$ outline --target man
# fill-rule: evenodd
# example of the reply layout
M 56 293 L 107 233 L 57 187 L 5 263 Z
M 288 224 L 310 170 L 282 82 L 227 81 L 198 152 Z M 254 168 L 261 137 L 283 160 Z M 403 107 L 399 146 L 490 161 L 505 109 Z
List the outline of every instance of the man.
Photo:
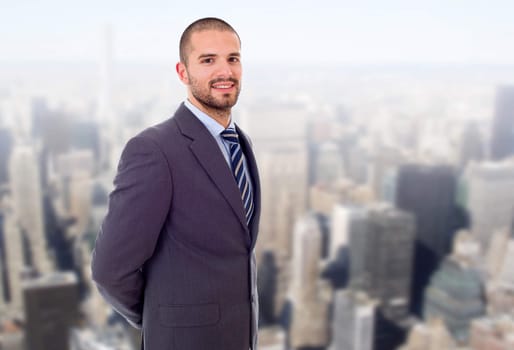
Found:
M 109 209 L 97 239 L 92 262 L 93 279 L 108 302 L 133 325 L 142 329 L 144 350 L 256 350 L 258 307 L 254 248 L 257 236 L 260 212 L 260 187 L 256 163 L 248 138 L 231 119 L 231 108 L 237 101 L 241 85 L 240 37 L 229 24 L 217 18 L 205 18 L 192 23 L 183 33 L 180 42 L 180 61 L 176 66 L 178 77 L 187 86 L 188 97 L 171 118 L 138 134 L 128 142 L 122 154 L 109 203 Z

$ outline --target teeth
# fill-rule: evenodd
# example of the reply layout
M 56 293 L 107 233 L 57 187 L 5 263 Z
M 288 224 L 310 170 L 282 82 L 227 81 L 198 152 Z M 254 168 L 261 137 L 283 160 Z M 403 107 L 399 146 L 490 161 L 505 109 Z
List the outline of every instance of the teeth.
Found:
M 229 88 L 232 86 L 230 85 L 218 85 L 214 87 L 219 88 L 220 88 L 224 89 Z

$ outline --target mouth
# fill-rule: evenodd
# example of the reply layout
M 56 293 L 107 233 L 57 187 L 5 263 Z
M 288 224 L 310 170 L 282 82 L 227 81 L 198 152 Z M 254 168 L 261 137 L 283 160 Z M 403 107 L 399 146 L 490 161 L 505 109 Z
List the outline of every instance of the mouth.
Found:
M 230 80 L 228 81 L 218 81 L 211 83 L 211 87 L 216 90 L 224 92 L 228 92 L 234 89 L 236 85 L 236 81 Z

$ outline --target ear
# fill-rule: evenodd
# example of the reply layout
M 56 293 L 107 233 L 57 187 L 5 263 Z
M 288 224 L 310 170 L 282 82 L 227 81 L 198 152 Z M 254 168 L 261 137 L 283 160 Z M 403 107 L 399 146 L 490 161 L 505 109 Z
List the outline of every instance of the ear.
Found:
M 176 65 L 176 71 L 180 80 L 185 84 L 189 84 L 189 80 L 186 68 L 184 63 L 180 62 L 179 61 Z

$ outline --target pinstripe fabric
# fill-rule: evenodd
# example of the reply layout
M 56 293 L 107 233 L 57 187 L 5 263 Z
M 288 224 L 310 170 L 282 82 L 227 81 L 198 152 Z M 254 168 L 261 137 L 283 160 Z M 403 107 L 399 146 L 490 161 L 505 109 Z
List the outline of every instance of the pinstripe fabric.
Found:
M 254 209 L 253 197 L 251 191 L 244 167 L 244 161 L 243 163 L 244 156 L 239 141 L 238 135 L 235 129 L 229 128 L 222 131 L 220 135 L 229 143 L 230 147 L 231 164 L 233 173 L 236 181 L 240 190 L 246 217 L 247 225 L 250 222 Z

